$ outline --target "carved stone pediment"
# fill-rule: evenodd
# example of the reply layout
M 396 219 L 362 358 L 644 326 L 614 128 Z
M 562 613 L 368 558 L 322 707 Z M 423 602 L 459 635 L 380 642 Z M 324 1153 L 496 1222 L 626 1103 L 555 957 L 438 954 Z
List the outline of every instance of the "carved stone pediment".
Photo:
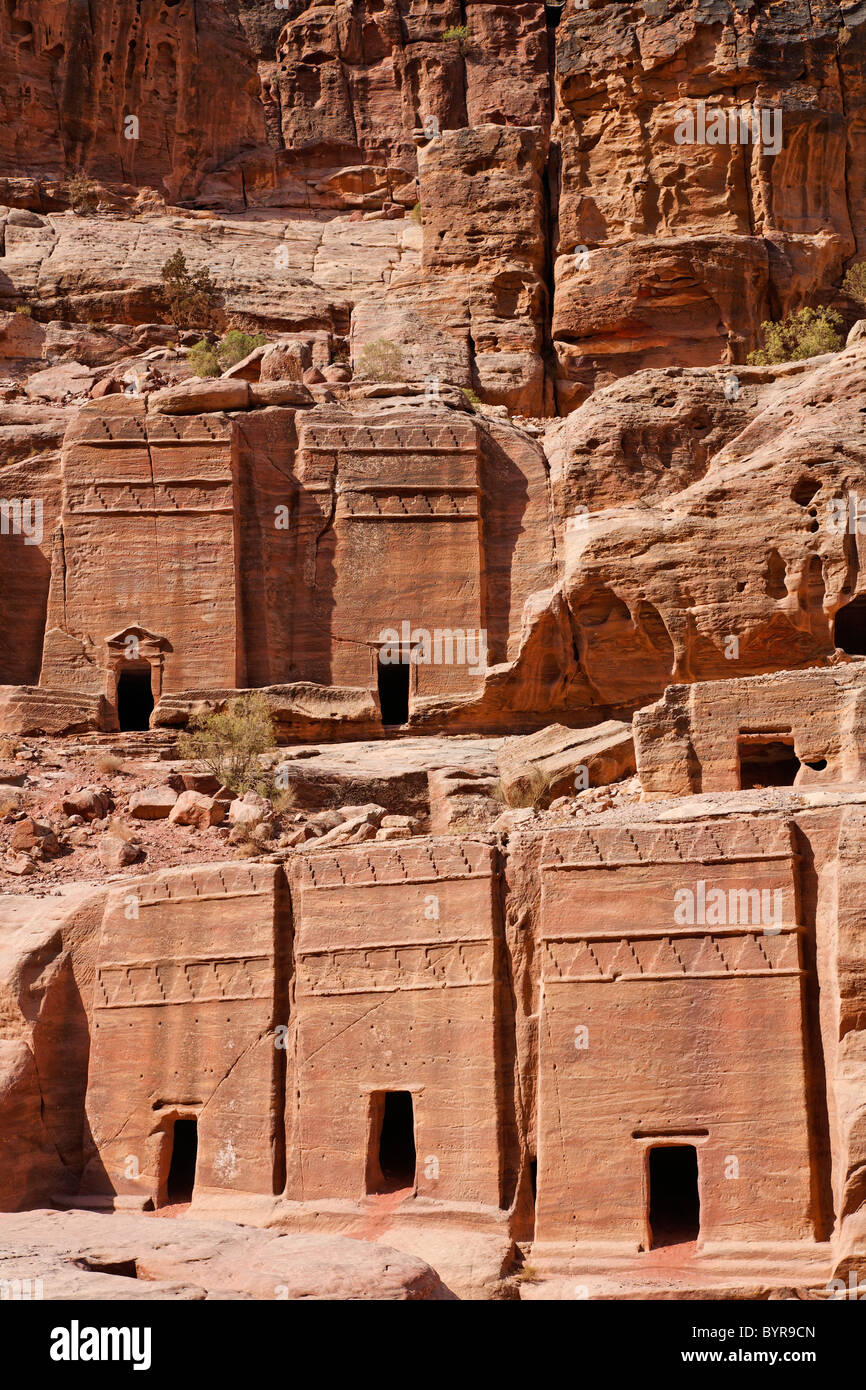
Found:
M 171 649 L 171 645 L 165 636 L 153 633 L 138 625 L 131 625 L 105 640 L 111 657 L 127 657 L 130 647 L 137 651 L 138 656 L 144 659 L 152 659 Z

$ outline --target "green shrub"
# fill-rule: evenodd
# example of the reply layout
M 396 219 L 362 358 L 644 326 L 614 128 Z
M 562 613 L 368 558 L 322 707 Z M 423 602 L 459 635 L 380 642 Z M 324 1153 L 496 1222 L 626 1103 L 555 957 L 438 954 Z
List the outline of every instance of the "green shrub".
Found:
M 399 380 L 403 371 L 403 355 L 396 343 L 386 339 L 376 339 L 366 344 L 358 355 L 357 368 L 359 374 L 376 382 L 389 382 Z
M 30 305 L 26 304 L 19 304 L 15 309 L 15 313 L 28 318 L 32 317 L 32 309 Z
M 210 378 L 217 377 L 250 354 L 256 347 L 264 345 L 267 341 L 266 335 L 262 334 L 252 335 L 233 329 L 221 340 L 214 344 L 205 339 L 201 340 L 192 347 L 187 359 L 195 374 L 200 377 Z
M 263 346 L 267 341 L 266 335 L 261 333 L 253 335 L 234 329 L 227 333 L 216 347 L 216 354 L 221 368 L 224 372 L 248 356 L 256 347 Z
M 216 346 L 203 338 L 190 349 L 187 360 L 195 375 L 201 378 L 212 378 L 220 376 L 221 369 L 216 350 Z
M 847 270 L 842 287 L 848 295 L 857 300 L 866 303 L 866 261 L 861 261 Z
M 161 271 L 163 286 L 162 297 L 163 305 L 177 329 L 194 328 L 211 328 L 215 326 L 221 297 L 217 286 L 206 267 L 193 272 L 188 268 L 184 254 L 179 249 L 163 265 Z
M 411 220 L 419 225 L 423 225 L 423 220 L 422 207 L 420 201 L 413 206 L 409 215 Z
M 462 52 L 469 35 L 468 25 L 459 25 L 446 28 L 442 35 L 442 39 L 446 41 L 457 41 Z
M 475 409 L 481 404 L 480 398 L 474 390 L 470 388 L 461 388 L 464 395 L 471 406 Z
M 771 365 L 802 360 L 821 354 L 838 351 L 842 346 L 842 339 L 838 331 L 842 325 L 841 316 L 831 308 L 815 309 L 803 306 L 779 322 L 763 322 L 764 347 L 748 355 L 747 362 L 752 365 Z
M 269 785 L 259 766 L 259 757 L 276 746 L 273 723 L 265 697 L 254 690 L 232 700 L 223 711 L 210 713 L 192 720 L 189 729 L 178 737 L 178 751 L 181 758 L 192 761 L 240 796 L 252 789 L 268 791 Z

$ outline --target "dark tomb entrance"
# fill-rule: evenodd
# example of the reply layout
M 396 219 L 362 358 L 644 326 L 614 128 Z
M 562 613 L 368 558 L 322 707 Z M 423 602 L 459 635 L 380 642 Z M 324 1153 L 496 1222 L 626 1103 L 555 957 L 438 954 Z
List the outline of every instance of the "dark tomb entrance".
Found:
M 748 739 L 740 742 L 738 749 L 739 771 L 739 782 L 741 790 L 793 785 L 802 764 L 795 754 L 793 740 L 769 736 L 763 740 Z
M 649 1219 L 651 1231 L 651 1249 L 695 1241 L 699 1235 L 700 1213 L 697 1154 L 696 1148 L 691 1145 L 667 1145 L 650 1149 L 649 1157 Z
M 171 1159 L 166 1189 L 167 1201 L 169 1205 L 188 1204 L 192 1199 L 194 1187 L 197 1157 L 197 1121 L 193 1119 L 177 1119 L 173 1126 Z
M 121 667 L 117 684 L 117 712 L 120 731 L 136 731 L 148 729 L 154 705 L 151 678 L 151 668 L 149 664 Z
M 836 613 L 834 621 L 834 640 L 837 647 L 851 655 L 866 655 L 866 595 L 860 595 Z
M 393 727 L 407 724 L 409 717 L 410 665 L 408 661 L 393 662 L 383 659 L 381 654 L 378 660 L 378 690 L 382 722 L 385 727 Z
M 368 1191 L 379 1193 L 393 1192 L 415 1187 L 416 1156 L 413 1101 L 411 1093 L 406 1091 L 376 1093 L 372 1097 L 371 1150 L 368 1161 Z

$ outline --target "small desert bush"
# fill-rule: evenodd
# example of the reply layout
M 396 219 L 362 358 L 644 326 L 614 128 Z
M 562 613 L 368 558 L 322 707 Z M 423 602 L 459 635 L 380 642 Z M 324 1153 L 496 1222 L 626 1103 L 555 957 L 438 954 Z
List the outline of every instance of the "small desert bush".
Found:
M 216 347 L 217 358 L 223 371 L 227 370 L 245 358 L 256 348 L 265 345 L 268 337 L 262 333 L 252 335 L 245 332 L 234 329 L 228 332 Z
M 195 375 L 201 378 L 215 378 L 221 374 L 221 369 L 217 355 L 216 346 L 203 338 L 191 348 L 186 359 Z
M 188 356 L 188 360 L 195 374 L 200 377 L 210 378 L 216 377 L 248 356 L 256 347 L 263 346 L 267 341 L 266 335 L 262 334 L 251 335 L 238 330 L 231 330 L 218 342 L 214 344 L 204 338 L 192 347 Z
M 99 758 L 96 765 L 99 772 L 103 775 L 108 776 L 120 773 L 123 769 L 124 765 L 122 759 L 112 754 L 106 754 Z
M 28 318 L 32 317 L 32 307 L 28 304 L 19 304 L 15 309 L 15 313 Z
M 534 810 L 545 809 L 549 803 L 556 776 L 546 773 L 539 767 L 533 765 L 521 779 L 519 783 L 506 788 L 501 779 L 496 783 L 492 793 L 493 799 L 500 802 L 510 809 L 530 808 Z
M 403 355 L 398 345 L 389 340 L 381 338 L 367 343 L 360 351 L 357 361 L 357 369 L 359 374 L 376 382 L 388 382 L 400 379 L 403 369 Z
M 17 745 L 14 740 L 4 738 L 0 740 L 0 760 L 5 761 L 11 760 L 15 758 L 17 754 Z
M 818 355 L 840 350 L 843 344 L 839 331 L 842 325 L 841 316 L 831 308 L 814 309 L 804 306 L 777 322 L 766 321 L 762 325 L 764 347 L 748 355 L 747 362 L 752 365 L 773 365 L 806 359 Z
M 66 181 L 64 188 L 73 212 L 79 216 L 85 216 L 95 211 L 98 203 L 98 192 L 96 186 L 83 169 L 79 169 Z
M 411 220 L 419 225 L 423 225 L 423 219 L 422 206 L 419 200 L 413 207 L 409 215 Z
M 177 329 L 202 328 L 211 328 L 215 326 L 221 298 L 219 290 L 208 269 L 190 270 L 183 252 L 179 250 L 166 260 L 161 269 L 161 278 L 163 283 L 162 298 L 163 306 Z
M 442 35 L 443 41 L 457 41 L 462 52 L 469 35 L 469 30 L 467 25 L 455 25 L 445 29 Z
M 294 810 L 297 805 L 297 794 L 295 788 L 290 785 L 284 788 L 273 789 L 269 796 L 276 815 L 280 816 Z
M 179 758 L 197 763 L 200 770 L 208 772 L 240 796 L 251 790 L 268 791 L 259 763 L 260 756 L 277 746 L 273 724 L 265 697 L 257 692 L 249 692 L 229 702 L 224 710 L 212 712 L 191 721 L 190 729 L 178 737 Z
M 461 388 L 469 404 L 475 409 L 481 404 L 480 398 L 474 390 L 470 388 Z
M 861 261 L 848 269 L 844 278 L 842 288 L 850 297 L 866 304 L 866 261 Z

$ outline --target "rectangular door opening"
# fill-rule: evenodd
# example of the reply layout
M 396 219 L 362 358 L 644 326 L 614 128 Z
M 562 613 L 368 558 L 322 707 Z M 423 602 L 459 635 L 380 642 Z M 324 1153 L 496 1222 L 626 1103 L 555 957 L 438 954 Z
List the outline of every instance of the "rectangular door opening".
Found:
M 189 1204 L 193 1196 L 197 1159 L 197 1121 L 193 1118 L 175 1120 L 172 1133 L 172 1149 L 166 1191 L 168 1205 Z
M 367 1191 L 371 1193 L 389 1193 L 414 1188 L 416 1172 L 416 1153 L 413 1096 L 407 1091 L 374 1092 L 371 1099 L 370 1149 L 367 1168 Z
M 794 751 L 793 739 L 769 735 L 766 739 L 743 739 L 738 744 L 739 782 L 741 790 L 793 785 L 801 764 Z
M 694 1242 L 698 1238 L 700 1222 L 697 1151 L 694 1145 L 666 1145 L 651 1148 L 649 1152 L 649 1220 L 651 1231 L 651 1248 Z
M 117 683 L 117 714 L 120 731 L 148 730 L 150 724 L 150 719 L 154 706 L 150 663 L 140 665 L 121 667 Z
M 410 664 L 406 659 L 396 662 L 386 659 L 380 654 L 378 661 L 378 690 L 382 724 L 386 727 L 393 727 L 405 725 L 409 718 Z

